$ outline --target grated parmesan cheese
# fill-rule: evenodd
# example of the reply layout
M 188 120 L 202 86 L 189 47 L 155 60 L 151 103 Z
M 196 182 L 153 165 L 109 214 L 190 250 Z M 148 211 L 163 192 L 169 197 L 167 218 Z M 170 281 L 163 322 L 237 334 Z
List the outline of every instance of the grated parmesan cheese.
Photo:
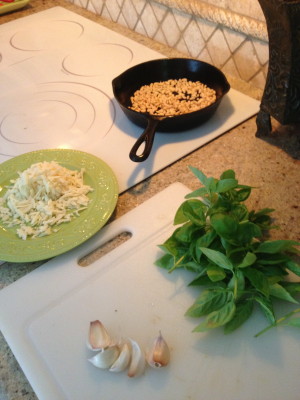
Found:
M 33 238 L 48 235 L 58 230 L 57 225 L 70 221 L 79 214 L 82 210 L 86 209 L 90 200 L 86 195 L 93 190 L 90 186 L 84 184 L 83 180 L 84 168 L 79 171 L 70 170 L 61 166 L 54 161 L 48 162 L 45 161 L 34 164 L 24 171 L 18 173 L 19 177 L 15 180 L 12 180 L 7 192 L 0 199 L 0 217 L 4 224 L 9 228 L 17 226 L 17 234 L 21 239 L 25 240 L 29 237 Z

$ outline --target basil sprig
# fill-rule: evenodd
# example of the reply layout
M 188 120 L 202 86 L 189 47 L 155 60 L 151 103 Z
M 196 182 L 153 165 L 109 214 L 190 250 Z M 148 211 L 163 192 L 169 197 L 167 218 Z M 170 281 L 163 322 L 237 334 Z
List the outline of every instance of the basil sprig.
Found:
M 225 333 L 229 333 L 240 327 L 251 315 L 255 304 L 259 306 L 270 325 L 260 332 L 256 336 L 279 324 L 300 327 L 299 308 L 280 318 L 276 318 L 273 305 L 275 299 L 294 303 L 298 303 L 295 297 L 300 291 L 300 282 L 289 282 L 287 278 L 290 271 L 300 277 L 300 266 L 294 259 L 295 254 L 299 254 L 297 247 L 300 243 L 292 240 L 265 240 L 273 226 L 271 215 L 273 209 L 266 208 L 257 212 L 248 210 L 244 203 L 251 194 L 252 187 L 239 184 L 233 170 L 224 171 L 219 179 L 208 177 L 198 169 L 189 167 L 203 185 L 188 195 L 177 211 L 174 220 L 174 225 L 180 225 L 160 247 L 166 253 L 156 261 L 156 265 L 170 271 L 181 268 L 195 272 L 195 277 L 189 285 L 194 286 L 198 285 L 204 288 L 186 313 L 188 317 L 202 318 L 200 323 L 193 330 L 199 333 L 223 326 Z

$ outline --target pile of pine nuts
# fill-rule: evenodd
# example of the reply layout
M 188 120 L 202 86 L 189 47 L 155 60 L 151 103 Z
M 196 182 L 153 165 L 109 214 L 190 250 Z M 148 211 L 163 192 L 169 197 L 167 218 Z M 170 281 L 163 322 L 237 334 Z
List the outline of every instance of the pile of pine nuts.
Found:
M 174 116 L 188 113 L 202 109 L 210 105 L 216 101 L 216 94 L 215 90 L 208 87 L 204 84 L 198 81 L 190 81 L 185 78 L 181 79 L 172 79 L 165 81 L 152 83 L 148 85 L 145 85 L 138 89 L 131 98 L 131 104 L 130 108 L 138 112 L 147 113 L 158 116 Z

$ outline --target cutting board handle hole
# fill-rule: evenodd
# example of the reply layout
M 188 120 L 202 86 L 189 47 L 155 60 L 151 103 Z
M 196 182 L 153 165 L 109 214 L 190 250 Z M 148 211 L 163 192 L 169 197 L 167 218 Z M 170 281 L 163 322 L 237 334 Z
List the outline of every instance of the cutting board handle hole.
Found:
M 132 233 L 127 231 L 123 231 L 92 251 L 79 259 L 78 264 L 81 267 L 87 267 L 89 266 L 96 261 L 104 256 L 117 247 L 124 243 L 132 237 Z

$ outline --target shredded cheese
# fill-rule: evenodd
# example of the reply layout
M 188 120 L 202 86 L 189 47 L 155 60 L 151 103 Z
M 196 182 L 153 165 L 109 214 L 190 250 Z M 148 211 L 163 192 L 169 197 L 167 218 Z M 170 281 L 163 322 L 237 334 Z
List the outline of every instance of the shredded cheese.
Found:
M 48 235 L 58 230 L 57 226 L 65 222 L 69 222 L 88 206 L 90 200 L 87 194 L 93 190 L 90 186 L 84 184 L 83 179 L 84 169 L 78 171 L 65 168 L 54 161 L 48 162 L 45 161 L 34 164 L 24 171 L 18 173 L 19 177 L 15 180 L 12 180 L 10 185 L 4 196 L 0 197 L 0 218 L 6 226 L 10 228 L 17 226 L 17 234 L 21 239 L 25 240 L 29 237 L 33 238 Z

